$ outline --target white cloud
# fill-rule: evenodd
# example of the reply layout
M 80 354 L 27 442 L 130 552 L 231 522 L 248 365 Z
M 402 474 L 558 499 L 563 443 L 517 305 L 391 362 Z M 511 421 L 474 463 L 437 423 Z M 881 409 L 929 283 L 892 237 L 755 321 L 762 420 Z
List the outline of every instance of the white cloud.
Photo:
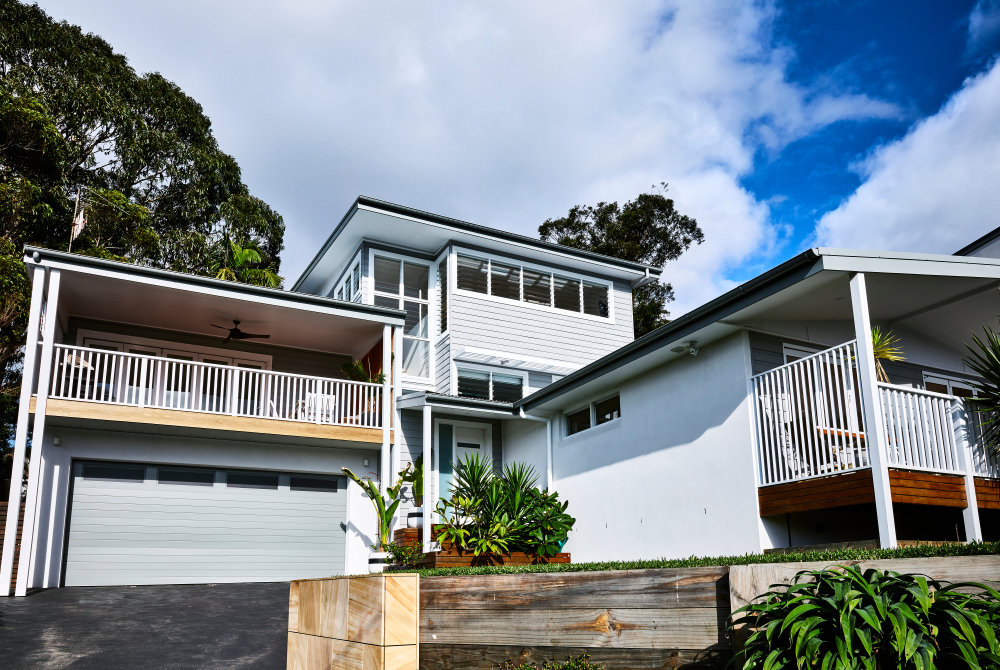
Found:
M 969 16 L 968 37 L 968 51 L 972 53 L 987 45 L 1000 30 L 1000 0 L 978 0 Z
M 859 167 L 866 179 L 856 191 L 835 210 L 824 215 L 817 226 L 817 240 L 820 244 L 842 247 L 937 253 L 952 253 L 1000 224 L 1000 200 L 997 189 L 1000 182 L 1000 68 L 995 63 L 987 72 L 966 81 L 938 113 L 919 122 L 901 139 L 878 148 Z
M 679 297 L 671 309 L 676 316 L 729 287 L 725 272 L 774 247 L 767 207 L 739 186 L 760 146 L 772 152 L 836 120 L 899 116 L 894 106 L 827 86 L 805 88 L 788 83 L 784 72 L 794 53 L 772 45 L 771 23 L 777 10 L 765 2 L 717 0 L 465 3 L 455 2 L 205 2 L 137 3 L 120 0 L 41 0 L 46 11 L 104 36 L 141 71 L 159 70 L 204 105 L 223 147 L 237 158 L 252 190 L 285 215 L 288 228 L 283 274 L 294 279 L 358 193 L 523 233 L 535 235 L 538 224 L 579 204 L 628 199 L 664 180 L 682 212 L 696 216 L 706 233 L 707 242 L 666 269 Z

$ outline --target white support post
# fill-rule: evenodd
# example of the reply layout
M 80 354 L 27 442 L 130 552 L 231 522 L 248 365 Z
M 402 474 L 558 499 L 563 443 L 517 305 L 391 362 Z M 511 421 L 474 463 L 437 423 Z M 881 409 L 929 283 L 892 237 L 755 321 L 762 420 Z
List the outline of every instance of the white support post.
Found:
M 401 464 L 401 446 L 403 442 L 401 414 L 397 401 L 402 392 L 401 382 L 402 366 L 402 327 L 393 326 L 392 350 L 395 355 L 390 357 L 392 374 L 392 392 L 394 412 L 393 420 L 394 436 L 393 463 L 394 472 L 398 472 L 402 469 Z
M 422 411 L 423 447 L 423 490 L 424 494 L 423 505 L 423 518 L 422 541 L 424 553 L 431 551 L 432 510 L 435 505 L 436 496 L 432 496 L 431 489 L 433 473 L 432 450 L 433 435 L 432 416 L 432 409 L 430 405 L 425 404 Z
M 866 440 L 871 463 L 881 548 L 895 548 L 897 544 L 895 525 L 887 463 L 885 420 L 877 384 L 865 279 L 864 273 L 856 273 L 851 276 L 850 284 L 857 348 L 858 377 L 862 393 L 863 405 L 866 421 Z
M 966 541 L 976 541 L 980 543 L 983 539 L 975 487 L 975 462 L 972 451 L 973 441 L 969 427 L 972 421 L 969 411 L 964 402 L 960 400 L 955 403 L 953 418 L 954 431 L 959 459 L 959 466 L 966 472 L 964 477 L 966 492 L 967 505 L 963 512 L 963 519 L 966 537 Z
M 32 289 L 27 330 L 27 338 L 22 369 L 22 383 L 19 401 L 18 419 L 16 424 L 8 509 L 5 524 L 4 542 L 0 562 L 0 595 L 9 596 L 9 586 L 13 569 L 16 532 L 19 514 L 30 407 L 30 402 L 33 390 L 38 353 L 40 316 L 45 284 L 45 269 L 40 265 L 35 265 L 32 274 Z
M 391 329 L 390 325 L 384 325 L 382 343 L 382 365 L 381 370 L 385 375 L 382 387 L 382 441 L 380 467 L 381 488 L 384 495 L 387 488 L 392 485 L 394 474 L 390 451 L 390 423 L 392 399 L 391 394 L 391 386 L 389 370 L 389 362 L 391 358 Z
M 57 316 L 60 280 L 60 269 L 50 269 L 45 309 L 45 317 L 42 336 L 42 350 L 38 368 L 38 379 L 30 461 L 20 555 L 18 565 L 18 574 L 14 596 L 25 596 L 29 582 L 34 578 L 34 532 L 38 517 L 37 500 L 44 439 L 46 405 L 53 360 L 54 331 L 58 320 Z

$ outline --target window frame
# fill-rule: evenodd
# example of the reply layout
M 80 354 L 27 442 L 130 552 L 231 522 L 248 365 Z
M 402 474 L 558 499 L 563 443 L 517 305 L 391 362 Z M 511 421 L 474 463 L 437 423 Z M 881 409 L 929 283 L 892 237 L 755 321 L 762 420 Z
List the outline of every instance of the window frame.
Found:
M 498 369 L 492 366 L 481 365 L 459 361 L 455 362 L 456 375 L 454 388 L 456 397 L 458 394 L 458 379 L 462 370 L 489 374 L 489 401 L 494 402 L 508 402 L 494 400 L 493 395 L 493 373 L 515 377 L 519 377 L 521 380 L 522 399 L 527 396 L 528 382 L 528 372 L 517 369 L 509 368 L 502 368 Z
M 449 264 L 450 277 L 448 277 L 449 287 L 452 295 L 469 297 L 507 304 L 517 304 L 523 307 L 552 313 L 570 315 L 594 322 L 616 324 L 614 283 L 604 278 L 573 271 L 554 268 L 544 263 L 526 262 L 516 258 L 455 246 L 450 250 L 455 262 Z M 487 292 L 483 293 L 457 288 L 457 263 L 459 255 L 488 262 L 486 275 L 487 279 Z M 494 261 L 499 264 L 520 267 L 520 296 L 518 300 L 492 295 L 492 265 Z M 546 305 L 526 301 L 524 297 L 524 270 L 547 273 L 549 277 L 550 293 L 550 303 Z M 555 307 L 555 276 L 579 282 L 579 311 L 572 311 Z M 585 313 L 584 308 L 583 288 L 585 284 L 606 287 L 608 292 L 608 316 L 604 317 Z
M 561 430 L 561 435 L 563 440 L 587 433 L 596 429 L 615 425 L 622 420 L 624 413 L 621 408 L 621 389 L 615 389 L 615 390 L 605 393 L 584 404 L 576 405 L 570 409 L 562 411 Z M 596 405 L 618 396 L 619 400 L 619 417 L 610 420 L 599 424 L 597 422 Z M 589 408 L 590 422 L 590 427 L 571 434 L 568 431 L 568 417 L 584 410 Z
M 425 305 L 427 312 L 427 336 L 423 338 L 408 336 L 403 331 L 401 339 L 405 339 L 424 341 L 428 342 L 428 373 L 426 377 L 403 372 L 402 379 L 432 385 L 436 377 L 435 361 L 436 325 L 433 321 L 433 304 L 437 297 L 437 267 L 436 262 L 372 247 L 368 251 L 368 270 L 365 274 L 370 284 L 370 289 L 367 294 L 370 299 L 370 304 L 374 305 L 377 297 L 398 299 L 398 309 L 405 310 L 404 302 L 415 302 Z M 376 256 L 400 262 L 398 295 L 390 295 L 376 290 L 374 278 Z M 423 299 L 405 296 L 404 280 L 405 270 L 405 263 L 426 267 L 428 274 L 427 297 Z M 396 354 L 402 357 L 402 351 Z

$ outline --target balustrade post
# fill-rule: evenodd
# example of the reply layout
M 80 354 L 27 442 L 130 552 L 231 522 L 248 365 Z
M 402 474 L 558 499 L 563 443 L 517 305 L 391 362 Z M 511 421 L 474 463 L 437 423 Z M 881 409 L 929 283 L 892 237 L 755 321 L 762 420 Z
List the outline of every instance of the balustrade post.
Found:
M 237 390 L 238 382 L 238 371 L 235 367 L 228 371 L 229 382 L 229 395 L 230 413 L 233 417 L 237 415 L 238 394 Z
M 963 512 L 963 519 L 967 541 L 982 541 L 983 537 L 981 527 L 975 487 L 975 463 L 972 451 L 974 442 L 970 428 L 973 419 L 972 413 L 963 400 L 955 401 L 951 414 L 956 447 L 960 467 L 965 471 L 964 480 L 965 484 L 967 505 Z
M 858 376 L 862 394 L 866 441 L 871 464 L 881 547 L 886 548 L 897 547 L 896 533 L 888 472 L 885 421 L 881 397 L 877 383 L 865 278 L 864 273 L 854 273 L 850 280 L 850 285 L 856 337 Z

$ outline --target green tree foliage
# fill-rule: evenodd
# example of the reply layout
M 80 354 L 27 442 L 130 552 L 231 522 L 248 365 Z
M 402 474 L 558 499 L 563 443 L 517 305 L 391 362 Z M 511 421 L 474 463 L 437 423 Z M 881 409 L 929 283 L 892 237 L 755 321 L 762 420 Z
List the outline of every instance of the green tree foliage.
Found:
M 158 73 L 140 75 L 100 37 L 65 22 L 56 22 L 37 6 L 10 0 L 0 0 L 0 239 L 0 270 L 4 293 L 0 305 L 26 306 L 26 279 L 20 253 L 24 243 L 62 250 L 68 249 L 76 194 L 82 193 L 88 223 L 71 247 L 77 253 L 214 277 L 223 265 L 233 269 L 232 280 L 276 285 L 285 228 L 281 216 L 249 192 L 236 161 L 220 149 L 200 104 Z M 24 317 L 21 312 L 0 328 L 3 338 L 23 345 Z M 19 384 L 20 360 L 16 355 L 2 361 L 3 387 Z M 8 434 L 14 400 L 5 395 L 0 402 Z M 228 262 L 235 244 L 243 251 L 238 268 Z
M 621 206 L 616 203 L 599 203 L 595 206 L 573 206 L 565 217 L 546 220 L 539 228 L 539 236 L 544 240 L 625 260 L 660 267 L 677 258 L 693 244 L 703 242 L 704 236 L 695 219 L 681 214 L 675 208 L 674 201 L 664 196 L 668 185 L 662 182 L 658 191 L 642 194 Z M 634 328 L 635 338 L 640 337 L 667 323 L 666 303 L 674 299 L 672 285 L 657 282 L 633 291 Z

